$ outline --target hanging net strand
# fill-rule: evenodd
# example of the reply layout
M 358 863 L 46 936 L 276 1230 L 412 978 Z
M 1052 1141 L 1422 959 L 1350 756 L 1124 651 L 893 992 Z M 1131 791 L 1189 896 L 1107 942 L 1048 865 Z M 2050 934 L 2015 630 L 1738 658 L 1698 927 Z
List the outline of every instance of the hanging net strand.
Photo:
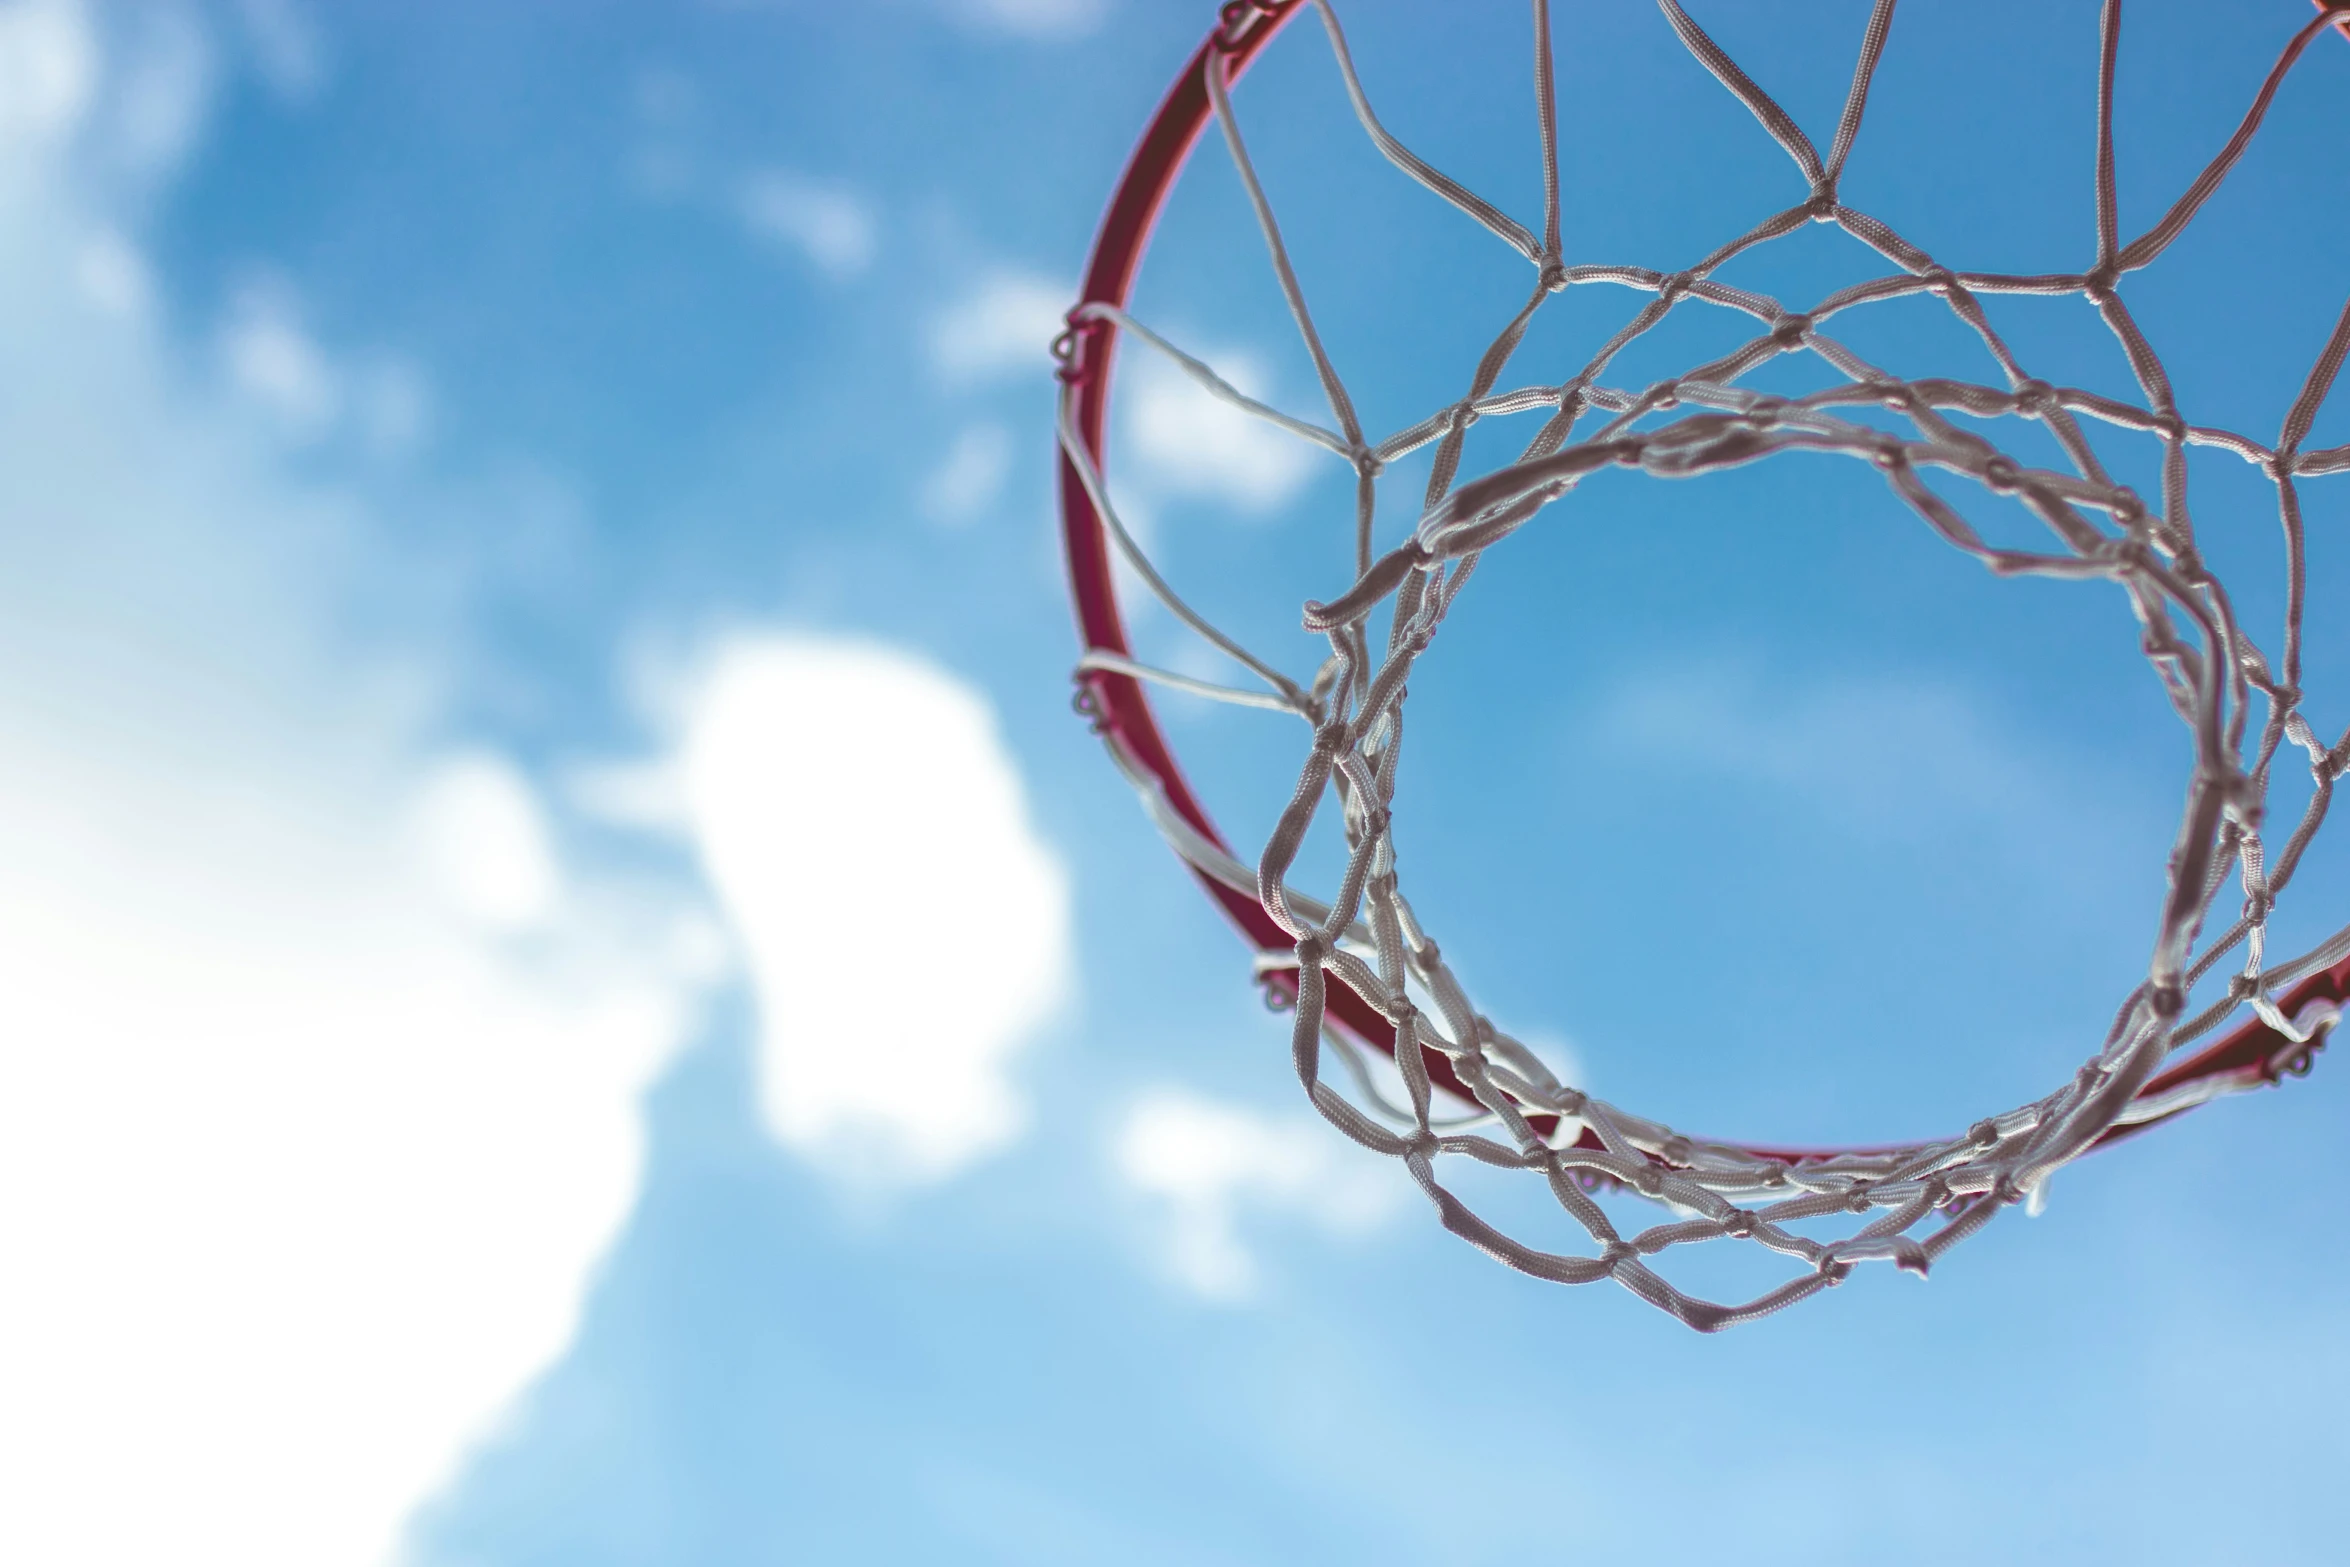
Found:
M 1469 370 L 1455 400 L 1381 440 L 1371 440 L 1310 308 L 1229 95 L 1237 64 L 1300 0 L 1241 0 L 1197 63 L 1204 93 L 1330 413 L 1320 425 L 1259 402 L 1103 297 L 1071 312 L 1059 430 L 1068 464 L 1113 547 L 1180 623 L 1256 678 L 1262 689 L 1221 685 L 1138 662 L 1097 637 L 1080 670 L 1295 715 L 1312 733 L 1303 767 L 1252 869 L 1207 828 L 1157 747 L 1104 715 L 1097 686 L 1082 686 L 1110 752 L 1176 850 L 1236 912 L 1269 916 L 1288 945 L 1259 959 L 1293 1012 L 1293 1065 L 1312 1103 L 1341 1133 L 1404 1164 L 1450 1230 L 1512 1267 L 1562 1284 L 1610 1280 L 1706 1332 L 1776 1311 L 1879 1261 L 1919 1273 L 2010 1203 L 2038 1203 L 2052 1173 L 2093 1146 L 2217 1097 L 2305 1071 L 2350 988 L 2350 926 L 2282 960 L 2269 953 L 2269 920 L 2322 826 L 2350 755 L 2350 732 L 2328 742 L 2302 713 L 2306 568 L 2301 486 L 2350 471 L 2350 448 L 2304 445 L 2350 351 L 2350 303 L 2317 353 L 2273 443 L 2188 421 L 2160 357 L 2122 298 L 2124 278 L 2155 263 L 2209 202 L 2251 145 L 2280 87 L 2321 32 L 2350 25 L 2350 6 L 2324 7 L 2285 45 L 2230 138 L 2149 229 L 2127 236 L 2116 199 L 2114 104 L 2122 6 L 2107 0 L 2101 15 L 2093 185 L 2094 259 L 2086 271 L 2027 274 L 1955 270 L 1846 200 L 1840 187 L 1894 19 L 1894 0 L 1874 5 L 1828 153 L 1674 0 L 1658 5 L 1689 56 L 1739 101 L 1797 169 L 1802 197 L 1679 271 L 1567 260 L 1548 4 L 1532 0 L 1533 63 L 1543 203 L 1539 234 L 1411 151 L 1376 115 L 1330 0 L 1311 4 L 1357 122 L 1385 159 L 1534 268 L 1533 287 Z M 2103 1044 L 2054 1092 L 1937 1142 L 1800 1157 L 1690 1137 L 1567 1085 L 1476 1006 L 1403 894 L 1393 834 L 1408 677 L 1486 552 L 1609 467 L 1681 479 L 1794 452 L 1835 453 L 1868 463 L 1933 534 L 1995 574 L 2114 583 L 2135 612 L 2147 661 L 2192 741 L 2193 755 L 2144 976 L 2121 1002 Z M 1356 477 L 1350 580 L 1302 610 L 1329 653 L 1311 675 L 1284 674 L 1180 599 L 1117 515 L 1079 401 L 1114 331 L 1131 336 L 1216 398 L 1349 464 Z M 2274 486 L 2287 582 L 2273 659 L 2200 552 L 2189 507 L 2187 451 L 2198 446 L 2234 453 Z M 2036 378 L 1991 323 L 1983 300 L 2012 294 L 2079 297 L 2099 316 L 2130 367 L 2136 402 Z M 2000 380 L 1904 379 L 1871 363 L 1833 332 L 1839 316 L 1918 295 L 1939 298 L 1986 352 Z M 1897 269 L 1797 309 L 1716 279 L 1727 262 L 1810 224 L 1835 226 Z M 1587 361 L 1559 382 L 1502 387 L 1533 319 L 1553 294 L 1596 284 L 1650 296 Z M 1454 1157 L 1536 1175 L 1596 1249 L 1585 1256 L 1545 1251 L 1503 1234 L 1437 1178 Z M 1726 354 L 1641 387 L 1606 380 L 1619 358 L 1675 311 L 1702 306 L 1751 321 L 1749 339 Z M 1740 1304 L 1704 1301 L 1669 1284 L 1649 1262 L 1679 1244 L 1739 1239 L 1789 1260 L 1787 1281 Z M 1929 480 L 1936 472 L 2022 504 L 2049 536 L 2038 549 L 1992 542 Z M 1376 487 L 1389 464 L 1433 445 L 1419 521 L 1400 545 L 1374 549 Z M 2086 420 L 2159 443 L 2159 497 L 2118 482 L 2091 447 Z M 1335 888 L 1313 894 L 1291 884 L 1308 828 L 1333 809 L 1347 850 Z M 1333 1022 L 1349 994 L 1392 1034 L 1399 1103 Z M 1469 426 L 1531 415 L 1535 426 L 1514 462 L 1462 478 Z M 2067 467 L 2032 466 L 1956 419 L 2031 422 L 2049 431 Z M 1839 377 L 1824 391 L 1777 397 L 1740 383 L 1784 355 L 1811 355 Z M 2290 753 L 2309 767 L 2310 799 L 2279 846 L 2265 814 L 2276 763 Z M 2251 1058 L 2176 1063 L 2181 1048 L 2247 1012 L 2266 1028 Z M 1595 1198 L 1625 1192 L 1669 1210 L 1663 1221 L 1627 1236 Z M 2234 957 L 2225 995 L 2189 1016 L 2195 986 Z M 1818 1240 L 1795 1227 L 1841 1217 L 1845 1233 Z M 2241 909 L 2204 936 L 2231 885 Z M 1336 1059 L 1353 1097 L 1322 1076 Z M 1474 1108 L 1440 1111 L 1439 1091 Z

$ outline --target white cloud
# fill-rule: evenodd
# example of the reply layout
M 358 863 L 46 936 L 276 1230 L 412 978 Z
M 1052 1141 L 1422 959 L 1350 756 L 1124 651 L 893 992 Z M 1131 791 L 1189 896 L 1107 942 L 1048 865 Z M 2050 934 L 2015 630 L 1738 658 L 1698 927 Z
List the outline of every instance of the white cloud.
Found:
M 0 1560 L 53 1566 L 232 1559 L 252 1567 L 372 1567 L 394 1556 L 403 1520 L 568 1340 L 589 1274 L 632 1202 L 642 1155 L 637 1095 L 686 1032 L 710 945 L 691 920 L 560 862 L 527 783 L 509 767 L 453 814 L 504 869 L 473 886 L 467 915 L 407 829 L 449 776 L 432 763 L 440 639 L 411 622 L 402 652 L 359 658 L 336 630 L 362 593 L 380 634 L 401 635 L 397 583 L 359 499 L 298 478 L 216 388 L 193 387 L 154 313 L 91 310 L 90 237 L 120 223 L 65 176 L 76 165 L 77 100 L 121 85 L 75 7 L 0 9 L 0 102 L 25 179 L 0 180 L 0 767 L 0 1389 Z M 260 386 L 301 394 L 304 352 L 280 345 L 244 359 Z
M 934 320 L 932 346 L 934 364 L 949 382 L 965 382 L 1017 375 L 1042 380 L 1051 370 L 1050 345 L 1065 327 L 1065 314 L 1075 298 L 1075 289 L 1033 274 L 1005 271 L 986 276 L 975 290 Z
M 869 203 L 863 197 L 839 184 L 817 182 L 787 171 L 769 169 L 745 177 L 737 192 L 737 210 L 743 222 L 758 236 L 794 247 L 828 276 L 841 280 L 859 274 L 871 263 L 877 248 L 877 224 Z
M 1167 494 L 1221 502 L 1253 515 L 1274 512 L 1291 500 L 1327 458 L 1318 448 L 1211 395 L 1161 355 L 1137 344 L 1129 350 L 1126 387 L 1112 400 L 1120 407 L 1129 449 L 1152 488 Z M 1263 400 L 1266 378 L 1250 356 L 1229 352 L 1201 354 L 1232 387 Z
M 276 280 L 256 280 L 241 289 L 220 332 L 222 363 L 232 383 L 275 416 L 292 434 L 316 437 L 335 423 L 343 408 L 342 378 L 325 353 L 304 329 L 291 290 Z
M 1107 10 L 1105 0 L 948 0 L 954 12 L 975 27 L 1016 35 L 1044 38 L 1069 37 L 1093 31 Z
M 560 880 L 545 819 L 534 792 L 511 763 L 491 753 L 454 755 L 438 764 L 426 778 L 415 805 L 414 827 L 423 863 L 455 912 L 492 930 L 524 931 L 545 921 L 557 904 Z
M 231 386 L 266 413 L 281 433 L 298 441 L 315 441 L 332 434 L 348 434 L 364 450 L 382 459 L 411 455 L 432 433 L 434 407 L 430 386 L 422 370 L 404 356 L 375 350 L 339 355 L 330 352 L 305 325 L 299 295 L 282 276 L 261 272 L 237 290 L 218 330 L 220 368 Z M 143 307 L 145 293 L 152 293 L 135 251 L 94 249 L 84 254 L 84 290 L 120 314 L 115 296 Z
M 151 271 L 144 257 L 124 236 L 110 230 L 99 230 L 82 245 L 75 274 L 85 297 L 108 314 L 124 318 L 144 316 L 153 304 L 154 286 Z
M 957 436 L 921 490 L 924 511 L 934 520 L 953 525 L 971 522 L 996 503 L 1010 474 L 1012 450 L 1011 433 L 1001 424 L 986 422 L 966 427 Z
M 215 75 L 209 36 L 190 7 L 169 5 L 94 7 L 77 0 L 15 0 L 0 4 L 0 173 L 55 178 L 69 169 L 96 184 L 124 182 L 124 191 L 145 187 L 178 166 L 196 142 L 210 105 Z M 70 142 L 75 150 L 71 160 L 55 156 Z
M 569 1337 L 586 1275 L 631 1204 L 642 1153 L 634 1098 L 683 1031 L 678 988 L 574 916 L 556 961 L 534 967 L 487 950 L 414 883 L 363 780 L 318 788 L 319 757 L 285 736 L 234 732 L 223 747 L 143 721 L 112 756 L 41 729 L 26 681 L 9 694 L 0 825 L 0 1236 L 11 1281 L 0 1353 L 0 1452 L 14 1498 L 0 1521 L 0 1558 L 58 1564 L 180 1559 L 367 1567 L 388 1557 L 402 1519 Z
M 70 0 L 19 0 L 0 8 L 0 150 L 12 150 L 28 143 L 36 145 L 72 133 L 86 113 L 97 85 L 97 51 L 81 7 Z
M 1207 1300 L 1231 1304 L 1248 1298 L 1258 1283 L 1258 1269 L 1240 1235 L 1243 1211 L 1301 1219 L 1336 1235 L 1362 1232 L 1388 1216 L 1403 1194 L 1386 1162 L 1362 1155 L 1334 1131 L 1311 1116 L 1275 1117 L 1175 1088 L 1160 1088 L 1145 1095 L 1131 1108 L 1116 1137 L 1114 1160 L 1124 1181 L 1158 1205 L 1165 1227 L 1154 1239 L 1154 1254 L 1176 1282 Z
M 1033 831 L 1019 776 L 984 697 L 952 675 L 902 652 L 863 643 L 767 637 L 725 646 L 689 699 L 681 761 L 686 801 L 704 866 L 734 925 L 759 997 L 762 1109 L 775 1135 L 863 1183 L 883 1187 L 940 1179 L 1009 1142 L 1023 1129 L 1026 1107 L 1009 1074 L 1014 1054 L 1066 999 L 1071 964 L 1068 891 L 1062 867 Z

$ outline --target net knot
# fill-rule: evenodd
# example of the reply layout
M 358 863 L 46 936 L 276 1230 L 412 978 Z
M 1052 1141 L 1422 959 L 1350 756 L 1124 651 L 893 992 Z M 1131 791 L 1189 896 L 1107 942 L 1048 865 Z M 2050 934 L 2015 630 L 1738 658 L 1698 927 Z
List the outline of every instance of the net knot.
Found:
M 2150 571 L 2155 563 L 2152 551 L 2142 538 L 2134 536 L 2108 542 L 2101 551 L 2107 561 L 2122 573 L 2135 575 Z
M 1986 1118 L 1973 1124 L 1968 1133 L 1968 1141 L 1978 1148 L 1987 1149 L 1993 1146 L 2000 1140 L 1998 1128 L 1994 1120 Z
M 1081 353 L 1080 347 L 1091 321 L 1080 319 L 1072 310 L 1063 329 L 1053 338 L 1049 351 L 1056 364 L 1056 378 L 1066 385 L 1076 385 L 1088 377 L 1087 357 Z
M 2166 408 L 2153 412 L 2152 421 L 2154 432 L 2167 442 L 2174 444 L 2182 443 L 2186 438 L 2188 427 L 2186 421 L 2174 409 Z
M 1625 1263 L 1637 1260 L 1639 1250 L 1631 1243 L 1620 1239 L 1610 1242 L 1605 1248 L 1600 1259 L 1612 1272 Z
M 1758 1225 L 1757 1216 L 1749 1210 L 1733 1207 L 1731 1211 L 1720 1220 L 1725 1234 L 1737 1238 L 1751 1237 Z
M 2256 836 L 2265 821 L 2266 801 L 2263 782 L 2254 775 L 2239 769 L 2231 769 L 2218 786 L 2222 794 L 2224 810 L 2234 829 L 2239 829 L 2242 836 Z
M 1299 937 L 1294 948 L 1300 969 L 1320 968 L 1331 951 L 1331 942 L 1318 930 L 1311 930 Z
M 2176 1019 L 2185 1009 L 2186 995 L 2183 987 L 2174 980 L 2165 980 L 2150 987 L 2147 993 L 2147 1005 L 2157 1018 L 2167 1021 Z
M 1817 1266 L 1819 1273 L 1826 1277 L 1831 1286 L 1841 1284 L 1851 1275 L 1853 1264 L 1837 1257 L 1832 1250 L 1823 1250 Z
M 2057 406 L 2057 397 L 2054 387 L 2048 382 L 2032 378 L 2027 378 L 2016 383 L 2011 392 L 2019 412 L 2031 418 L 2042 418 Z
M 1668 306 L 1675 303 L 1692 288 L 1697 280 L 1696 273 L 1689 271 L 1683 271 L 1665 275 L 1658 282 L 1658 300 Z
M 2021 476 L 2017 465 L 2006 456 L 1994 455 L 1985 461 L 1981 477 L 1986 486 L 1997 493 L 2011 493 L 2019 487 Z
M 1549 256 L 1543 260 L 1539 276 L 1541 288 L 1547 293 L 1559 293 L 1566 290 L 1570 281 L 1567 269 L 1562 259 L 1556 256 Z
M 1073 711 L 1088 720 L 1090 729 L 1097 734 L 1107 734 L 1110 728 L 1109 718 L 1099 692 L 1088 671 L 1080 670 L 1075 674 L 1071 705 Z
M 1740 415 L 1744 423 L 1757 430 L 1767 431 L 1776 428 L 1784 419 L 1788 406 L 1785 400 L 1773 397 L 1760 397 L 1749 405 Z
M 1835 223 L 1839 204 L 1833 178 L 1824 178 L 1814 186 L 1811 194 L 1805 205 L 1805 210 L 1811 221 L 1818 223 Z
M 2093 304 L 2102 307 L 2115 301 L 2120 270 L 2113 262 L 2107 262 L 2083 277 L 2082 292 Z
M 1792 348 L 1802 345 L 1807 339 L 1813 324 L 1812 319 L 1808 314 L 1796 313 L 1782 316 L 1773 326 L 1771 336 L 1782 348 Z

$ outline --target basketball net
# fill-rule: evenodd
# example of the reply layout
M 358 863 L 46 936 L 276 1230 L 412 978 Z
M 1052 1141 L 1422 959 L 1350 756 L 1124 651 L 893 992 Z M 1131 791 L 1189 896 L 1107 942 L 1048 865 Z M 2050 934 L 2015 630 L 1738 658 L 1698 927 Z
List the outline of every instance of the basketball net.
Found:
M 2325 9 L 2287 43 L 2231 138 L 2150 229 L 2126 235 L 2117 220 L 2112 124 L 2120 0 L 2103 8 L 2094 191 L 2096 255 L 2086 272 L 2017 275 L 1957 270 L 1843 200 L 1839 189 L 1895 8 L 1878 0 L 1839 121 L 1824 152 L 1674 0 L 1659 2 L 1680 43 L 1750 112 L 1801 173 L 1805 196 L 1680 272 L 1570 261 L 1561 247 L 1558 139 L 1547 4 L 1532 4 L 1545 211 L 1538 234 L 1419 158 L 1377 119 L 1328 0 L 1311 0 L 1360 125 L 1390 163 L 1516 251 L 1533 273 L 1524 303 L 1491 340 L 1458 398 L 1401 432 L 1373 439 L 1323 345 L 1228 96 L 1232 80 L 1296 2 L 1231 4 L 1161 121 L 1193 90 L 1222 134 L 1330 411 L 1330 423 L 1305 422 L 1253 398 L 1121 308 L 1151 207 L 1119 264 L 1097 269 L 1064 337 L 1060 430 L 1073 562 L 1087 591 L 1080 536 L 1108 543 L 1181 624 L 1255 676 L 1259 688 L 1226 687 L 1135 661 L 1111 612 L 1089 616 L 1080 700 L 1172 846 L 1269 950 L 1259 966 L 1279 999 L 1294 1006 L 1293 1067 L 1321 1116 L 1361 1146 L 1402 1161 L 1450 1229 L 1515 1269 L 1568 1285 L 1611 1279 L 1701 1331 L 1769 1314 L 1881 1261 L 1919 1273 L 2011 1203 L 2037 1203 L 2053 1172 L 2095 1146 L 2214 1098 L 2304 1071 L 2350 989 L 2350 927 L 2290 956 L 2270 952 L 2267 929 L 2350 766 L 2350 733 L 2328 743 L 2302 715 L 2304 555 L 2301 486 L 2350 469 L 2350 445 L 2312 451 L 2303 444 L 2350 348 L 2350 307 L 2320 347 L 2273 441 L 2193 423 L 2121 293 L 2125 277 L 2158 261 L 2245 155 L 2280 85 L 2323 30 L 2350 22 L 2350 6 Z M 2193 758 L 2146 967 L 2095 1053 L 2050 1093 L 1935 1142 L 1804 1156 L 1695 1137 L 1586 1094 L 1494 1024 L 1451 969 L 1405 895 L 1395 855 L 1395 802 L 1408 679 L 1489 550 L 1604 468 L 1682 479 L 1792 453 L 1830 453 L 1866 463 L 1937 538 L 1993 574 L 2111 582 L 2128 596 L 2149 664 L 2192 743 Z M 1339 456 L 1357 475 L 1352 586 L 1302 613 L 1330 650 L 1311 677 L 1293 678 L 1218 628 L 1174 591 L 1119 517 L 1097 463 L 1110 343 L 1121 334 L 1162 355 L 1213 397 Z M 1290 796 L 1252 869 L 1229 853 L 1174 771 L 1136 682 L 1293 714 L 1312 735 Z M 2255 634 L 2199 549 L 2187 505 L 2190 447 L 2234 453 L 2273 485 L 2287 577 L 2282 624 Z M 2041 380 L 1992 326 L 1982 301 L 2004 294 L 2077 297 L 2098 315 L 2129 362 L 2137 401 Z M 1836 335 L 1839 316 L 1919 294 L 1937 297 L 1986 350 L 1998 379 L 1903 379 L 1865 360 Z M 1716 280 L 1725 263 L 1814 223 L 1836 225 L 1892 268 L 1802 309 Z M 1563 383 L 1496 389 L 1537 312 L 1560 292 L 1596 285 L 1650 296 L 1629 321 Z M 1553 1253 L 1514 1239 L 1471 1210 L 1437 1174 L 1445 1160 L 1471 1160 L 1538 1179 L 1591 1241 L 1588 1253 Z M 1608 379 L 1621 353 L 1678 309 L 1747 317 L 1752 335 L 1733 352 L 1643 386 Z M 1704 1301 L 1666 1281 L 1655 1260 L 1676 1247 L 1726 1238 L 1784 1257 L 1786 1281 L 1741 1303 Z M 2044 549 L 1990 543 L 1925 477 L 1935 471 L 2020 502 L 2048 531 Z M 1373 501 L 1390 464 L 1434 447 L 1420 522 L 1401 546 L 1373 550 Z M 2091 420 L 2159 443 L 2160 496 L 2116 482 L 2083 433 Z M 1344 873 L 1318 898 L 1290 884 L 1309 825 L 1328 810 L 1344 829 Z M 1952 418 L 2037 423 L 2062 447 L 2067 467 L 2033 467 Z M 1515 462 L 1462 479 L 1470 424 L 1508 418 L 1534 425 Z M 1809 396 L 1768 396 L 1740 382 L 1781 355 L 1812 355 L 1839 379 Z M 2309 769 L 2308 807 L 2282 831 L 2264 815 L 2277 768 Z M 1647 1229 L 1621 1229 L 1597 1198 L 1627 1192 L 1667 1210 Z M 1356 1038 L 1390 1048 L 1401 1094 L 1380 1089 Z M 2195 986 L 2231 963 L 2225 995 L 2190 1014 Z M 2224 1047 L 2183 1058 L 2183 1048 L 2250 1014 Z M 1189 144 L 1180 137 L 1152 205 Z M 1440 1090 L 1467 1114 L 1439 1113 Z

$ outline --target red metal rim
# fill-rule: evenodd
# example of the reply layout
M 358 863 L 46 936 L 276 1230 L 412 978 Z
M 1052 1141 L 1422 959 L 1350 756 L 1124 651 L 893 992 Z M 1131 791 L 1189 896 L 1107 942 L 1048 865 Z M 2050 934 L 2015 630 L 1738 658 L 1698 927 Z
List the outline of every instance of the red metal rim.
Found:
M 1107 474 L 1106 422 L 1117 334 L 1115 322 L 1081 316 L 1088 304 L 1124 308 L 1157 218 L 1213 113 L 1205 83 L 1208 70 L 1222 69 L 1233 83 L 1302 6 L 1302 0 L 1231 0 L 1170 88 L 1125 166 L 1091 251 L 1077 308 L 1059 345 L 1062 378 L 1075 392 L 1075 428 L 1098 473 Z M 1078 676 L 1077 707 L 1160 784 L 1170 805 L 1189 825 L 1219 847 L 1230 848 L 1185 780 L 1139 679 L 1114 671 L 1089 669 Z M 1065 554 L 1081 640 L 1086 651 L 1130 654 L 1112 572 L 1113 546 L 1076 465 L 1064 451 L 1058 463 Z M 2286 1075 L 2305 1075 L 2324 1038 L 2300 1044 L 2256 1018 L 2152 1078 L 2137 1097 L 2152 1102 L 2185 1085 L 2210 1080 L 2276 1084 Z M 1196 872 L 1195 877 L 1257 953 L 1288 953 L 1293 942 L 1254 899 Z M 1394 1032 L 1384 1015 L 1332 973 L 1328 976 L 1327 1013 L 1332 1022 L 1363 1043 L 1393 1055 Z M 2306 978 L 2276 999 L 2284 1016 L 2295 1019 L 2312 1002 L 2350 1003 L 2350 956 Z M 1475 1102 L 1441 1053 L 1422 1051 L 1430 1079 L 1466 1103 Z M 1270 1003 L 1295 1004 L 1294 972 L 1276 968 L 1262 976 Z M 2110 1128 L 2093 1146 L 2103 1147 L 2184 1113 L 2184 1109 Z M 1747 1148 L 1748 1153 L 1791 1161 L 1868 1150 Z M 1551 1117 L 1531 1116 L 1538 1131 L 1551 1131 Z M 2350 14 L 2334 23 L 2350 39 Z M 1583 1145 L 1601 1147 L 1594 1133 L 1583 1132 Z M 2331 0 L 2312 0 L 2321 13 L 2335 8 Z

